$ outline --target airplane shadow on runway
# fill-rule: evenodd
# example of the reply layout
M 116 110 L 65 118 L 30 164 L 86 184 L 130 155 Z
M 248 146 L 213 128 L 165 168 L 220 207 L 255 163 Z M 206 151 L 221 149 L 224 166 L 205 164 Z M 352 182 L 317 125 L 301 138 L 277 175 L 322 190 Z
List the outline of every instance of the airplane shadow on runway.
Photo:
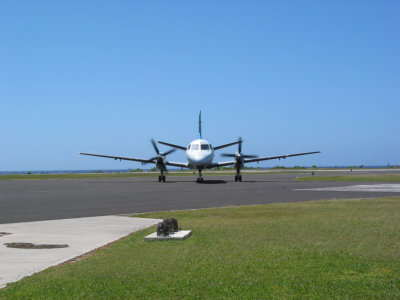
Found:
M 165 182 L 160 183 L 157 181 L 96 181 L 92 181 L 87 183 L 104 184 L 133 184 L 154 183 L 160 184 L 175 183 L 184 183 L 182 182 L 191 183 L 196 183 L 196 181 L 194 180 L 168 180 Z M 256 183 L 263 183 L 261 182 L 268 183 L 279 182 L 284 183 L 282 182 L 289 183 L 287 182 L 293 183 L 297 183 L 301 184 L 303 182 L 299 181 L 298 182 L 291 180 L 243 180 L 242 182 L 238 182 L 235 184 Z M 205 180 L 201 183 L 204 184 L 219 184 L 234 183 L 234 181 L 219 180 L 215 180 L 211 179 L 209 180 Z
M 227 182 L 228 181 L 222 180 L 205 180 L 200 184 L 226 184 Z M 167 181 L 162 183 L 162 184 L 173 183 L 198 183 L 195 181 L 187 181 L 181 180 L 183 181 L 172 180 L 174 181 Z
M 160 182 L 156 181 L 91 181 L 87 183 L 108 184 L 112 183 L 117 184 L 124 184 L 155 183 L 159 184 L 174 183 L 183 182 L 192 183 L 196 183 L 196 181 L 194 180 L 168 180 L 165 182 L 158 183 Z M 296 181 L 290 180 L 244 180 L 241 182 L 237 182 L 237 184 L 253 183 L 270 182 L 285 182 L 296 183 Z M 204 184 L 217 184 L 232 183 L 236 181 L 231 181 L 211 179 L 207 180 L 206 179 L 201 183 Z M 299 185 L 302 181 L 298 181 Z
M 201 183 L 204 184 L 225 184 L 228 182 L 224 180 L 205 180 Z
M 295 181 L 289 180 L 244 180 L 241 182 L 239 183 L 257 183 L 266 182 L 264 183 L 271 182 L 291 182 L 291 183 Z M 233 180 L 232 182 L 234 182 Z
M 168 184 L 175 183 L 185 182 L 188 183 L 196 183 L 196 181 L 183 181 L 185 180 L 177 181 L 178 180 L 168 181 L 160 183 L 157 181 L 113 181 L 89 182 L 87 183 L 102 184 L 137 184 L 142 183 L 140 184 L 147 183 Z M 224 180 L 205 180 L 201 183 L 204 184 L 225 184 L 228 182 Z

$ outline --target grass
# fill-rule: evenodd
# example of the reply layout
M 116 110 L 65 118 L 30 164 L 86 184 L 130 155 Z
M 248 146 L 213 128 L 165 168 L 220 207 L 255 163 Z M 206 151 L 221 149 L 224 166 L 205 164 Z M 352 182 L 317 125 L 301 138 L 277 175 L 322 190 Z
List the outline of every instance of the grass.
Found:
M 0 180 L 38 180 L 59 179 L 72 179 L 95 178 L 110 178 L 133 177 L 157 177 L 159 174 L 154 173 L 128 172 L 126 173 L 76 173 L 54 174 L 20 174 L 4 175 L 0 175 Z
M 159 172 L 122 172 L 120 173 L 76 173 L 54 174 L 22 174 L 0 175 L 0 180 L 40 180 L 63 179 L 74 179 L 97 178 L 118 178 L 141 177 L 159 177 Z M 202 174 L 205 175 L 231 175 L 235 173 L 235 171 L 226 171 L 228 170 L 218 171 L 219 170 L 214 171 L 210 170 L 211 171 L 203 171 Z M 183 171 L 174 171 L 168 172 L 167 176 L 194 176 L 193 171 L 187 170 Z M 276 174 L 281 172 L 279 172 L 262 171 L 252 172 L 246 171 L 242 171 L 241 174 Z M 290 171 L 286 172 L 282 172 L 286 174 L 291 173 L 305 173 L 300 171 Z
M 141 231 L 98 251 L 86 258 L 75 263 L 54 267 L 10 285 L 0 291 L 0 299 L 190 299 L 292 299 L 296 298 L 333 299 L 394 299 L 400 296 L 400 197 L 361 200 L 341 200 L 209 209 L 146 214 L 142 216 L 161 218 L 173 216 L 177 218 L 181 227 L 194 230 L 192 237 L 185 241 L 143 242 L 144 236 L 154 231 L 154 228 Z
M 358 175 L 351 175 L 329 176 L 320 176 L 300 177 L 295 179 L 301 181 L 305 180 L 310 181 L 350 181 L 373 182 L 400 182 L 400 175 L 396 174 L 388 175 L 390 174 L 375 175 L 377 174 L 371 175 L 360 175 L 356 174 Z

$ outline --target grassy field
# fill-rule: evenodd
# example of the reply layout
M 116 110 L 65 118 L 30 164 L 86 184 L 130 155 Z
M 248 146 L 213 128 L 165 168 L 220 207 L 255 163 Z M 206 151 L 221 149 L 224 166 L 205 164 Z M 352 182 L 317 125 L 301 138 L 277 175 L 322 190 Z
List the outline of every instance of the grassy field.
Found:
M 108 178 L 144 177 L 159 177 L 159 171 L 153 172 L 133 171 L 131 172 L 125 172 L 105 173 L 101 172 L 95 173 L 76 173 L 54 174 L 22 174 L 0 175 L 0 180 L 37 180 L 60 179 Z M 372 180 L 375 181 L 387 181 L 396 182 L 400 181 L 400 175 L 356 175 L 332 176 L 325 176 L 303 177 L 297 180 L 325 180 L 348 181 L 349 176 L 353 176 L 350 178 L 355 181 L 371 181 L 371 179 L 378 178 L 378 180 Z M 319 169 L 315 170 L 311 169 L 296 167 L 298 168 L 274 168 L 265 170 L 246 168 L 241 171 L 242 174 L 301 174 L 313 172 L 318 172 L 318 170 L 323 170 L 325 174 L 331 170 L 334 174 L 339 169 Z M 233 175 L 236 171 L 232 168 L 222 168 L 220 169 L 207 170 L 203 171 L 203 175 Z M 167 176 L 194 176 L 193 171 L 195 170 L 175 170 L 167 173 Z M 348 169 L 342 169 L 346 171 Z
M 58 179 L 70 179 L 93 178 L 110 178 L 133 177 L 158 177 L 159 173 L 135 172 L 129 172 L 125 173 L 77 173 L 55 174 L 22 174 L 4 175 L 0 175 L 0 180 L 37 180 Z
M 160 176 L 158 172 L 128 172 L 124 173 L 120 173 L 77 173 L 55 174 L 20 174 L 4 175 L 0 175 L 0 180 L 38 180 L 61 179 L 73 179 L 96 178 L 118 178 L 141 177 L 156 177 Z M 275 174 L 282 173 L 286 174 L 291 173 L 305 173 L 302 171 L 287 171 L 277 172 L 263 171 L 251 172 L 246 170 L 241 172 L 241 174 Z M 236 172 L 233 170 L 215 171 L 209 170 L 211 171 L 203 171 L 202 174 L 205 175 L 232 175 Z M 192 171 L 184 170 L 186 171 L 173 171 L 169 172 L 166 176 L 192 176 L 196 178 Z
M 292 299 L 296 298 L 351 299 L 400 299 L 400 197 L 361 200 L 340 200 L 225 208 L 146 214 L 146 217 L 176 217 L 183 229 L 193 229 L 193 235 L 186 241 L 143 242 L 144 236 L 154 231 L 154 228 L 141 231 L 96 252 L 80 261 L 52 268 L 13 284 L 0 291 L 0 299 L 179 299 L 183 298 L 218 299 Z
M 396 174 L 386 174 L 378 175 L 374 174 L 368 175 L 362 175 L 357 174 L 353 175 L 349 175 L 331 176 L 320 176 L 300 177 L 295 179 L 301 181 L 305 180 L 310 181 L 350 181 L 373 182 L 400 182 L 400 175 Z

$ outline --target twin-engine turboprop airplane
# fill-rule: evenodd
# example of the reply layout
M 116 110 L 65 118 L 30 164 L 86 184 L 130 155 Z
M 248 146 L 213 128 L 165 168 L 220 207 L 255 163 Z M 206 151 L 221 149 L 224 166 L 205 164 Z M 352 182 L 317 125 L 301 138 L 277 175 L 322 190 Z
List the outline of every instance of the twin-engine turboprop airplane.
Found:
M 245 163 L 257 162 L 266 160 L 283 159 L 290 157 L 320 153 L 320 151 L 309 152 L 259 158 L 254 155 L 244 155 L 241 150 L 243 141 L 240 137 L 238 141 L 214 147 L 206 140 L 202 139 L 201 120 L 201 111 L 199 117 L 199 138 L 191 142 L 187 148 L 182 146 L 177 145 L 160 141 L 158 143 L 174 148 L 164 153 L 161 154 L 153 138 L 151 141 L 157 156 L 148 159 L 113 156 L 85 153 L 80 153 L 78 154 L 109 158 L 120 160 L 136 161 L 144 164 L 151 163 L 155 164 L 156 168 L 160 170 L 159 182 L 165 182 L 165 176 L 164 174 L 167 170 L 166 166 L 172 166 L 193 169 L 198 169 L 197 183 L 203 182 L 202 170 L 226 166 L 233 166 L 236 170 L 235 181 L 242 181 L 242 176 L 239 171 L 243 168 Z M 214 155 L 214 151 L 237 144 L 238 146 L 238 151 L 233 154 L 222 154 L 222 156 L 229 157 L 233 157 L 234 161 L 220 162 L 213 163 Z M 176 150 L 177 149 L 186 151 L 187 163 L 166 161 L 166 156 Z

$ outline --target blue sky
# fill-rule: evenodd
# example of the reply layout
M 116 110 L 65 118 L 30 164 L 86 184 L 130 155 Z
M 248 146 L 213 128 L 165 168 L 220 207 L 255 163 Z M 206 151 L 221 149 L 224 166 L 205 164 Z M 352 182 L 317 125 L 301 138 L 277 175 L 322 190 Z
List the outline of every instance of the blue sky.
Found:
M 1 1 L 0 8 L 0 170 L 36 170 L 136 168 L 141 164 L 80 156 L 76 152 L 86 152 L 147 158 L 154 155 L 149 138 L 185 145 L 197 137 L 197 116 L 200 109 L 203 113 L 203 136 L 214 145 L 230 142 L 242 136 L 245 141 L 243 148 L 244 153 L 266 156 L 320 150 L 323 154 L 263 163 L 259 166 L 292 165 L 371 165 L 400 164 L 399 114 L 400 110 L 400 1 L 41 1 Z M 185 161 L 184 151 L 177 151 L 168 158 L 175 161 Z M 219 152 L 234 152 L 237 148 L 232 147 Z M 224 161 L 217 153 L 216 161 Z

